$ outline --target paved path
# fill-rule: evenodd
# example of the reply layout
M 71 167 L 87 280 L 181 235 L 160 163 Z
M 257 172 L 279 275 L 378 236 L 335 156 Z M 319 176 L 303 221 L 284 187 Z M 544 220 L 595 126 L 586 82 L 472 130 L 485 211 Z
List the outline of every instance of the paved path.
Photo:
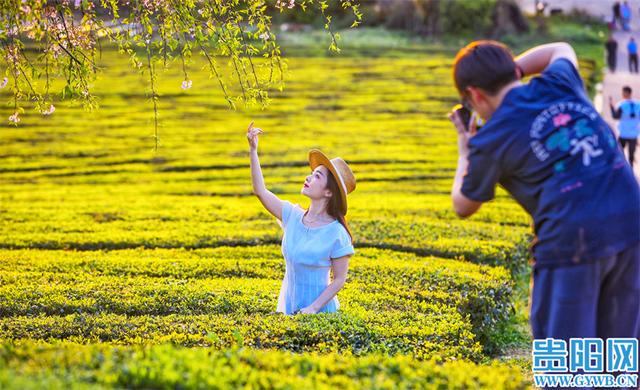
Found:
M 602 86 L 601 98 L 597 98 L 594 103 L 612 128 L 616 129 L 617 123 L 611 116 L 609 105 L 609 95 L 616 102 L 622 99 L 622 87 L 626 85 L 630 86 L 633 91 L 633 97 L 640 100 L 640 73 L 629 73 L 628 60 L 628 55 L 626 47 L 630 37 L 633 36 L 636 42 L 640 42 L 640 22 L 638 13 L 634 13 L 635 18 L 632 21 L 630 33 L 623 31 L 619 28 L 612 34 L 618 43 L 618 51 L 616 71 L 612 72 L 608 69 L 605 70 Z M 635 174 L 640 179 L 640 151 L 636 150 Z

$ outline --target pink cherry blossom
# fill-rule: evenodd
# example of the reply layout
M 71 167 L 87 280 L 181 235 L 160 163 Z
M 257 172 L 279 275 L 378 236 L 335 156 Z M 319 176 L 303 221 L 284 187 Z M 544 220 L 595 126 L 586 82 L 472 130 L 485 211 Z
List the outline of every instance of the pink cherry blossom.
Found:
M 43 111 L 42 112 L 43 115 L 47 116 L 52 114 L 55 110 L 55 107 L 52 103 L 49 108 Z
M 268 32 L 265 32 L 261 34 L 260 33 L 259 38 L 264 40 L 265 40 L 265 41 L 269 39 L 270 36 Z
M 14 112 L 14 114 L 9 117 L 9 121 L 16 124 L 21 121 L 18 115 L 18 112 Z
M 184 80 L 182 83 L 181 87 L 183 90 L 190 89 L 192 86 L 192 81 L 190 80 Z
M 44 10 L 44 16 L 47 18 L 53 18 L 57 17 L 57 13 L 55 8 L 52 6 L 47 6 Z
M 15 45 L 11 45 L 6 48 L 6 57 L 7 61 L 16 64 L 19 62 L 19 55 L 20 55 L 18 47 Z
M 8 82 L 8 78 L 6 77 L 4 77 L 2 81 L 1 83 L 0 81 L 0 89 L 4 88 L 7 84 Z
M 287 0 L 277 0 L 277 1 L 275 6 L 280 9 L 286 7 L 290 9 L 294 8 L 295 4 L 295 0 L 289 0 L 288 4 L 287 5 Z

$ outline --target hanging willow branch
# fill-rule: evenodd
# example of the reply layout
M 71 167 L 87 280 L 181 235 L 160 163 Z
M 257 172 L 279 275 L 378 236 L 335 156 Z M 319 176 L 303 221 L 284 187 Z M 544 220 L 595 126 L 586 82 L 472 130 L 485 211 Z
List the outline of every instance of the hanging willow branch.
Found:
M 338 34 L 331 29 L 331 16 L 325 12 L 331 2 L 352 10 L 354 17 L 353 27 L 358 26 L 362 18 L 358 4 L 351 0 L 87 0 L 0 0 L 0 60 L 4 66 L 4 77 L 0 76 L 0 88 L 11 88 L 14 111 L 8 120 L 17 126 L 26 105 L 31 104 L 43 115 L 50 115 L 55 111 L 50 90 L 56 79 L 65 80 L 60 92 L 62 98 L 81 102 L 87 110 L 98 106 L 90 87 L 101 70 L 95 59 L 101 53 L 102 41 L 113 42 L 121 53 L 127 55 L 133 68 L 148 74 L 153 109 L 155 150 L 158 146 L 158 102 L 156 65 L 167 66 L 178 58 L 185 78 L 179 84 L 184 90 L 193 87 L 186 70 L 193 54 L 204 56 L 211 77 L 216 78 L 230 109 L 240 104 L 268 104 L 268 91 L 274 88 L 282 90 L 286 67 L 275 35 L 272 31 L 271 12 L 286 12 L 297 7 L 303 12 L 320 12 L 331 37 L 330 50 L 338 52 Z M 222 58 L 227 58 L 230 74 L 226 74 L 218 62 Z M 44 85 L 41 89 L 38 82 L 42 77 Z

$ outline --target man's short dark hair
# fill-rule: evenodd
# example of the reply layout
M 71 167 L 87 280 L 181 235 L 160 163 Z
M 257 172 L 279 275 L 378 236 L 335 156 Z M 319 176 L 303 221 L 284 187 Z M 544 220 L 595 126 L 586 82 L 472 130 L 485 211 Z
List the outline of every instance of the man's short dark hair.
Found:
M 622 90 L 623 90 L 623 93 L 631 94 L 632 92 L 632 90 L 630 86 L 624 86 Z
M 455 58 L 453 75 L 456 86 L 461 96 L 468 86 L 472 86 L 482 89 L 491 95 L 495 95 L 501 88 L 517 79 L 516 70 L 513 54 L 506 45 L 496 41 L 486 40 L 479 40 L 469 44 L 458 52 Z

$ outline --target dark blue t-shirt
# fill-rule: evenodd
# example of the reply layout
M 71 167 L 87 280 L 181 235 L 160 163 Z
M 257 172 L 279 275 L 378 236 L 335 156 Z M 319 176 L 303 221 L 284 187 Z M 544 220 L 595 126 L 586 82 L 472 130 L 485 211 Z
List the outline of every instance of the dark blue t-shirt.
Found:
M 470 199 L 483 202 L 493 199 L 496 183 L 502 185 L 533 218 L 537 242 L 532 249 L 536 266 L 563 265 L 594 261 L 614 254 L 640 241 L 640 188 L 614 137 L 612 130 L 595 110 L 586 93 L 581 79 L 574 65 L 568 59 L 558 59 L 548 66 L 543 73 L 526 84 L 511 89 L 490 119 L 469 142 L 469 166 L 460 192 Z

